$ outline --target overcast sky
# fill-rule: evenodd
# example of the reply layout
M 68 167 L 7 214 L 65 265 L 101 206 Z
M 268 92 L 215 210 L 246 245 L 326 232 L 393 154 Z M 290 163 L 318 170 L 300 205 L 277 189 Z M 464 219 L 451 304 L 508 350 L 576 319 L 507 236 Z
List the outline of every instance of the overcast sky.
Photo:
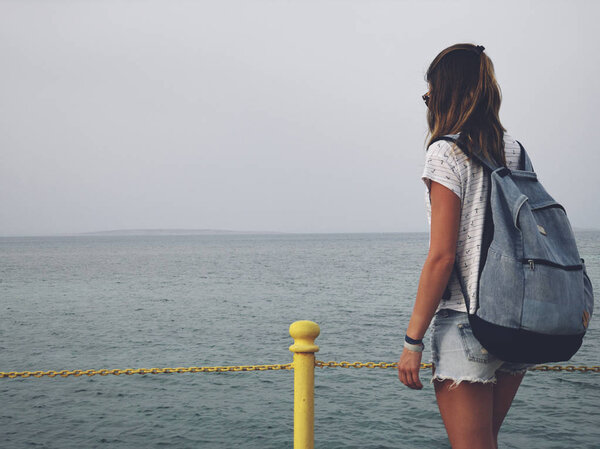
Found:
M 597 228 L 600 221 L 598 124 L 600 96 L 600 5 L 597 1 L 532 1 L 226 0 L 201 1 L 137 0 L 0 0 L 0 235 L 50 234 L 140 228 L 197 228 L 297 232 L 374 232 L 427 231 L 422 180 L 426 132 L 425 107 L 420 96 L 427 90 L 423 75 L 432 59 L 446 46 L 459 42 L 482 44 L 492 59 L 503 94 L 501 120 L 510 133 L 524 144 L 544 185 L 566 209 L 574 226 Z

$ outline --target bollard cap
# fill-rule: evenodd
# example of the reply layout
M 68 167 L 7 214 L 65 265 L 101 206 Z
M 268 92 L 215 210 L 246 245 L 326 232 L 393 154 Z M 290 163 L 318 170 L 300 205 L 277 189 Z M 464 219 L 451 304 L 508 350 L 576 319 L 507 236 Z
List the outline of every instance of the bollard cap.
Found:
M 290 325 L 289 332 L 292 338 L 294 338 L 294 344 L 290 346 L 289 350 L 296 353 L 313 353 L 319 351 L 319 347 L 314 344 L 315 339 L 320 335 L 320 329 L 318 324 L 314 322 L 305 320 L 295 322 Z

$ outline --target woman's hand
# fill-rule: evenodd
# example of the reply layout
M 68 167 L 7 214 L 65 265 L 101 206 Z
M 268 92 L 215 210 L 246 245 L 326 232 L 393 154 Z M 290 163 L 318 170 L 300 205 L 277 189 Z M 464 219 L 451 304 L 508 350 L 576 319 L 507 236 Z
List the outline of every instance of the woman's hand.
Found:
M 419 390 L 423 388 L 423 386 L 419 378 L 419 374 L 422 356 L 422 352 L 417 352 L 404 348 L 398 363 L 398 376 L 401 382 L 410 388 Z

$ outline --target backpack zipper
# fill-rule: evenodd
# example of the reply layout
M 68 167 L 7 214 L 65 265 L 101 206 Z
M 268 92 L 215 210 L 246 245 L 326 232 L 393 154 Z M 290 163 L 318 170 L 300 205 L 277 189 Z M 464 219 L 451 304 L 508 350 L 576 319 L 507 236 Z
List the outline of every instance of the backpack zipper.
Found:
M 542 259 L 531 259 L 525 258 L 520 260 L 523 264 L 528 263 L 531 271 L 535 270 L 535 265 L 538 264 L 550 266 L 561 269 L 569 271 L 574 271 L 583 269 L 581 264 L 575 265 L 561 265 L 548 260 Z

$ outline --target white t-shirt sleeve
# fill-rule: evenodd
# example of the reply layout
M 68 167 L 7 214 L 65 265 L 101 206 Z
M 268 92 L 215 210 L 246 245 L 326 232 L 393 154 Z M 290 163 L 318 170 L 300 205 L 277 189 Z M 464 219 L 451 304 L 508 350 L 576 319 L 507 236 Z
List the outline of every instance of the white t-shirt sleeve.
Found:
M 444 186 L 456 194 L 462 200 L 462 184 L 458 167 L 458 162 L 450 144 L 446 141 L 437 141 L 427 148 L 425 165 L 422 178 L 427 188 L 429 194 L 432 180 Z

